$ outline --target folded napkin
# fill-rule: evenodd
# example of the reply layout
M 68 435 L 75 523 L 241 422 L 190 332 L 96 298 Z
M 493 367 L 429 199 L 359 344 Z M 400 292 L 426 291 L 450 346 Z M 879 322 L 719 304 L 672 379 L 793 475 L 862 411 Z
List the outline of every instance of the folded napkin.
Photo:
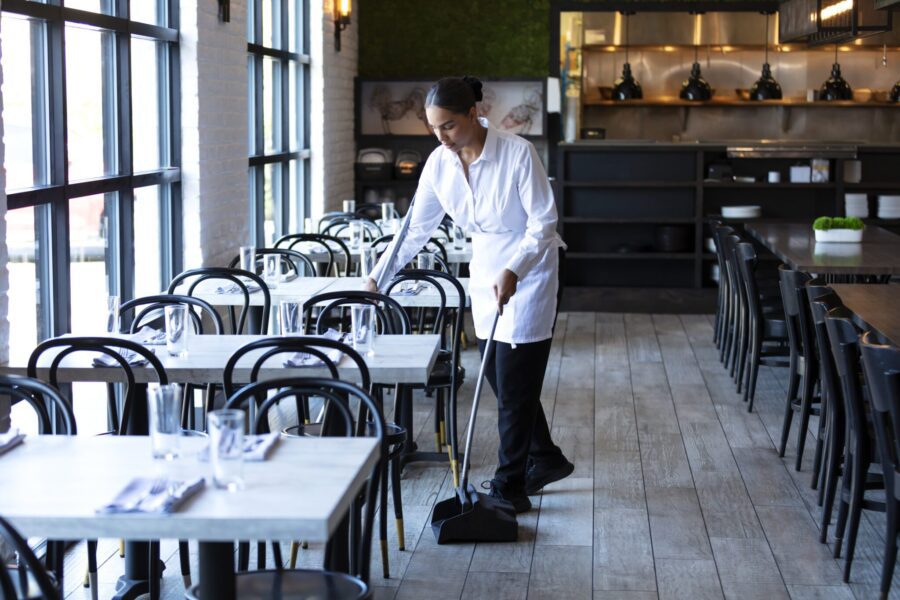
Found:
M 118 352 L 127 363 L 131 366 L 141 366 L 145 365 L 149 362 L 140 355 L 135 352 L 128 350 L 118 350 Z M 117 367 L 121 365 L 111 356 L 104 354 L 100 354 L 94 358 L 92 363 L 94 367 Z
M 303 352 L 296 352 L 284 362 L 284 367 L 295 367 L 318 366 L 324 363 L 319 357 Z M 343 353 L 338 349 L 326 349 L 322 348 L 329 360 L 336 364 L 341 360 Z M 333 329 L 328 329 L 325 333 L 318 337 L 335 341 L 343 341 L 343 337 L 341 333 Z
M 270 451 L 281 437 L 277 431 L 272 433 L 256 435 L 244 435 L 243 440 L 243 457 L 245 461 L 256 462 L 261 462 L 266 460 Z M 198 460 L 205 461 L 209 461 L 209 447 L 207 446 L 200 451 L 197 456 Z
M 22 443 L 25 437 L 25 434 L 21 432 L 16 428 L 12 428 L 6 433 L 0 434 L 0 455 L 1 455 L 9 450 Z
M 144 326 L 139 330 L 131 335 L 131 340 L 144 345 L 165 345 L 166 343 L 165 331 L 160 331 L 148 326 Z
M 236 294 L 244 292 L 242 289 L 237 283 L 233 283 L 216 287 L 214 292 L 217 294 Z M 246 282 L 245 284 L 248 293 L 253 293 L 260 290 L 260 286 L 253 282 Z
M 426 288 L 425 284 L 418 282 L 403 282 L 398 289 L 391 291 L 392 295 L 409 296 L 417 295 Z
M 175 512 L 188 499 L 200 491 L 205 485 L 205 479 L 200 477 L 183 481 L 138 477 L 131 480 L 125 487 L 110 503 L 97 509 L 98 513 L 112 514 L 133 513 L 162 514 Z

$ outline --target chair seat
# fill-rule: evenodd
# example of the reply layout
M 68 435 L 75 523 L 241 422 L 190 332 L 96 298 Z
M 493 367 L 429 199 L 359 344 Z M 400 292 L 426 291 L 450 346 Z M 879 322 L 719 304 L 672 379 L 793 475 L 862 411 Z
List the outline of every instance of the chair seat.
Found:
M 12 581 L 13 586 L 15 590 L 17 600 L 41 600 L 45 597 L 41 593 L 36 580 L 30 571 L 26 571 L 27 587 L 30 595 L 24 595 L 20 582 L 21 575 L 18 571 L 18 567 L 14 566 L 8 566 L 7 571 Z M 45 573 L 53 585 L 58 587 L 56 578 L 52 572 Z
M 282 430 L 282 434 L 292 437 L 321 437 L 322 424 L 318 422 L 315 423 L 303 424 L 287 427 Z M 406 429 L 394 423 L 385 423 L 385 437 L 388 444 L 390 446 L 402 443 L 406 440 L 407 434 Z M 367 423 L 366 434 L 370 436 L 374 435 L 371 423 Z
M 446 387 L 451 384 L 452 362 L 436 362 L 430 374 L 426 387 Z M 457 373 L 456 382 L 458 386 L 463 383 L 465 376 L 465 368 L 460 365 L 457 369 Z
M 346 574 L 315 570 L 300 569 L 280 571 L 274 570 L 255 571 L 237 574 L 237 595 L 241 600 L 270 599 L 276 598 L 286 600 L 353 600 L 370 598 L 371 594 L 367 586 L 359 579 Z M 186 597 L 192 600 L 199 599 L 200 583 L 191 587 L 186 593 Z

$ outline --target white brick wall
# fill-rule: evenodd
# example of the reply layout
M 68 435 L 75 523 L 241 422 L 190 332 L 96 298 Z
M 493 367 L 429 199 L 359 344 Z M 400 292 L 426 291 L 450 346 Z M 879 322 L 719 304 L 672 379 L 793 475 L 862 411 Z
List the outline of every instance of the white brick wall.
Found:
M 357 72 L 358 59 L 357 25 L 354 21 L 341 34 L 341 52 L 336 52 L 334 48 L 334 28 L 332 2 L 337 0 L 318 0 L 311 4 L 311 23 L 315 24 L 321 17 L 321 28 L 311 26 L 312 91 L 311 104 L 312 115 L 311 148 L 312 152 L 311 167 L 313 175 L 312 188 L 312 207 L 314 216 L 330 210 L 339 210 L 342 200 L 355 197 L 353 163 L 355 159 L 353 82 Z
M 231 0 L 231 22 L 222 24 L 218 18 L 218 4 L 212 1 L 182 2 L 181 23 L 182 119 L 182 158 L 184 218 L 184 265 L 186 269 L 201 266 L 220 266 L 226 264 L 249 237 L 247 218 L 248 208 L 248 130 L 246 0 Z
M 6 242 L 6 221 L 7 203 L 5 190 L 6 186 L 5 180 L 3 130 L 2 118 L 0 121 L 0 362 L 8 361 L 9 351 L 8 295 L 9 277 L 7 266 L 8 260 L 8 254 Z M 0 398 L 0 432 L 6 431 L 9 426 L 9 409 L 8 398 Z M 3 77 L 2 68 L 0 68 L 0 114 L 2 114 L 3 107 L 2 88 Z

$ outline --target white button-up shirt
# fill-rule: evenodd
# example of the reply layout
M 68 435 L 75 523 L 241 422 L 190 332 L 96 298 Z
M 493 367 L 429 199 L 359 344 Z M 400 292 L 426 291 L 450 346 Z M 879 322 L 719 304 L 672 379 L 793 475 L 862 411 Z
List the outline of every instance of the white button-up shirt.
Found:
M 505 307 L 495 334 L 495 340 L 513 344 L 536 342 L 550 338 L 555 317 L 558 283 L 558 248 L 565 246 L 556 231 L 557 213 L 551 187 L 534 146 L 519 136 L 492 128 L 484 118 L 479 120 L 488 129 L 482 154 L 468 167 L 468 181 L 459 156 L 441 145 L 431 153 L 420 176 L 407 237 L 390 268 L 385 264 L 391 252 L 390 247 L 370 276 L 377 281 L 384 270 L 389 269 L 387 281 L 422 248 L 442 221 L 445 211 L 458 226 L 471 232 L 473 245 L 469 288 L 476 334 L 481 339 L 488 338 L 497 304 L 492 285 L 503 270 L 508 269 L 518 276 L 517 291 Z

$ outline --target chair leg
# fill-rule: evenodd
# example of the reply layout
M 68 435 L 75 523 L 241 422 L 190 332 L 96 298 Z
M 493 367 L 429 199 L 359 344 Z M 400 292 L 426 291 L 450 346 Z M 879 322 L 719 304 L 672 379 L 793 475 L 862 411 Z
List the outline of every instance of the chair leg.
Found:
M 249 559 L 250 549 L 249 542 L 238 542 L 238 564 L 237 568 L 238 572 L 246 572 L 249 568 Z
M 400 482 L 400 459 L 399 452 L 389 464 L 391 475 L 391 486 L 397 532 L 399 544 L 399 550 L 405 551 L 405 534 L 403 522 L 402 502 L 402 498 Z
M 838 504 L 838 513 L 835 525 L 835 532 L 833 556 L 836 559 L 840 558 L 843 542 L 844 533 L 846 528 L 849 504 L 850 488 L 850 478 L 852 475 L 852 468 L 849 455 L 844 457 L 844 465 L 841 477 L 841 485 L 837 492 Z
M 813 466 L 813 470 L 811 482 L 811 488 L 816 490 L 819 486 L 822 469 L 822 463 L 824 444 L 824 424 L 823 422 L 826 417 L 823 413 L 824 411 L 820 409 L 820 418 L 817 438 L 814 451 Z M 824 403 L 821 405 L 824 409 Z
M 299 542 L 295 541 L 291 543 L 289 563 L 289 568 L 293 570 L 296 566 L 298 554 L 299 546 L 300 546 Z
M 273 560 L 275 564 L 275 568 L 279 570 L 283 570 L 284 566 L 280 542 L 276 541 L 271 541 L 272 548 L 272 552 Z
M 181 540 L 178 544 L 179 557 L 181 573 L 185 589 L 191 588 L 190 556 L 188 540 Z
M 87 555 L 88 563 L 87 574 L 85 583 L 85 587 L 91 587 L 91 600 L 98 600 L 99 595 L 98 584 L 97 546 L 97 540 L 87 540 Z
M 387 580 L 390 576 L 387 537 L 387 483 L 388 479 L 387 468 L 381 470 L 380 477 L 380 485 L 379 528 L 379 536 L 382 562 L 383 572 L 383 577 Z
M 742 334 L 741 341 L 736 359 L 734 378 L 736 385 L 736 392 L 741 393 L 746 390 L 745 373 L 749 372 L 749 368 L 752 363 L 751 355 L 756 344 L 754 337 L 755 333 L 751 324 L 747 323 L 747 328 Z M 747 402 L 747 397 L 745 393 L 743 400 Z
M 124 539 L 120 539 L 119 542 L 119 556 L 120 558 L 124 558 L 125 554 L 125 543 Z
M 837 441 L 834 436 L 830 436 L 829 442 L 824 463 L 825 467 L 824 482 L 820 490 L 824 492 L 823 496 L 821 524 L 819 541 L 822 543 L 827 543 L 827 535 L 832 515 L 835 496 L 840 475 L 840 464 L 842 448 L 837 446 Z M 836 531 L 836 536 L 841 534 Z
M 851 487 L 851 495 L 850 499 L 848 527 L 846 538 L 845 561 L 843 580 L 845 583 L 849 583 L 852 564 L 855 552 L 855 547 L 861 514 L 862 510 L 863 498 L 865 490 L 865 480 L 867 472 L 866 466 L 860 462 L 854 465 Z
M 257 543 L 257 569 L 261 570 L 265 569 L 267 565 L 266 548 L 266 543 L 261 541 Z
M 161 574 L 159 570 L 160 556 L 159 541 L 150 542 L 149 561 L 149 600 L 159 600 L 160 596 L 160 584 Z
M 898 525 L 897 512 L 898 508 L 897 503 L 892 494 L 888 492 L 886 501 L 892 504 L 887 507 L 886 514 L 885 544 L 884 548 L 882 566 L 880 590 L 881 598 L 887 599 L 890 590 L 897 553 L 897 543 Z
M 797 358 L 796 354 L 792 352 L 790 356 L 788 389 L 782 425 L 782 429 L 778 453 L 779 457 L 783 458 L 785 453 L 791 425 L 794 413 L 793 402 L 796 397 L 800 381 L 800 377 L 797 371 Z
M 802 459 L 808 431 L 809 421 L 811 413 L 814 390 L 814 382 L 811 377 L 804 377 L 802 387 L 800 413 L 800 419 L 798 431 L 797 446 L 797 454 L 795 464 L 795 470 L 800 472 L 802 465 Z

